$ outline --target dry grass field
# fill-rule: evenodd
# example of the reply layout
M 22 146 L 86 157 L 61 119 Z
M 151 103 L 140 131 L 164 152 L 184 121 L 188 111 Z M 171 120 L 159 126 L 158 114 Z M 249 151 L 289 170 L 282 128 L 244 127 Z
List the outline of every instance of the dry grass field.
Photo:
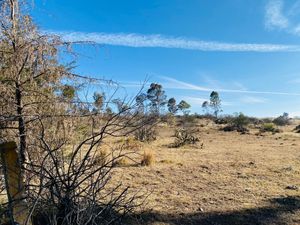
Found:
M 159 129 L 159 138 L 155 142 L 143 145 L 143 149 L 151 150 L 155 156 L 155 161 L 151 166 L 145 167 L 129 165 L 117 169 L 118 174 L 123 174 L 114 178 L 123 181 L 124 185 L 128 185 L 134 190 L 139 190 L 151 192 L 146 204 L 138 219 L 130 222 L 137 224 L 176 224 L 235 225 L 276 224 L 293 225 L 300 224 L 300 190 L 297 189 L 300 185 L 300 135 L 292 132 L 295 125 L 284 127 L 283 132 L 276 134 L 266 133 L 257 136 L 257 130 L 251 129 L 250 134 L 242 135 L 236 132 L 227 132 L 219 131 L 220 126 L 206 121 L 198 121 L 196 126 L 199 130 L 198 134 L 205 146 L 201 149 L 200 144 L 193 146 L 186 146 L 179 148 L 170 148 L 169 146 L 173 141 L 174 128 L 161 125 Z

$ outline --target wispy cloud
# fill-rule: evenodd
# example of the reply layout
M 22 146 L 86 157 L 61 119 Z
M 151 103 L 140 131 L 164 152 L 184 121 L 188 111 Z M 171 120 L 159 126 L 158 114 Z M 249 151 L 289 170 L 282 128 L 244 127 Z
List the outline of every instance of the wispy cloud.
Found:
M 201 105 L 204 103 L 202 102 L 208 101 L 208 99 L 195 97 L 185 96 L 183 96 L 182 99 L 184 99 L 193 105 Z
M 300 111 L 292 111 L 294 112 L 290 112 L 289 115 L 290 117 L 295 118 L 295 117 L 299 118 L 300 116 Z
M 287 19 L 283 13 L 283 8 L 284 4 L 282 0 L 272 0 L 270 1 L 269 1 L 266 7 L 266 13 L 265 18 L 266 16 L 266 20 L 265 22 L 267 27 L 271 29 L 276 28 L 284 29 L 289 27 L 289 20 Z
M 247 89 L 243 84 L 237 81 L 233 81 L 232 83 L 237 89 L 241 90 L 245 90 L 246 92 Z
M 187 96 L 183 96 L 185 97 L 181 97 L 193 105 L 195 105 L 202 106 L 202 105 L 204 101 L 208 101 L 208 99 L 195 97 Z M 221 105 L 222 104 L 224 106 L 232 106 L 233 104 L 233 103 L 225 101 L 222 101 Z
M 184 90 L 196 91 L 203 92 L 208 92 L 217 91 L 221 93 L 227 93 L 248 94 L 252 94 L 271 95 L 300 96 L 300 93 L 290 92 L 282 92 L 268 91 L 264 91 L 248 90 L 242 85 L 240 89 L 230 89 L 214 87 L 210 87 L 202 86 L 190 83 L 176 79 L 172 77 L 166 76 L 156 76 L 157 78 L 161 80 L 162 81 L 157 81 L 162 84 L 165 89 Z M 137 82 L 133 81 L 129 82 L 128 81 L 126 82 L 120 82 L 121 86 L 131 88 L 140 88 L 143 84 L 143 86 L 147 87 L 151 84 L 149 82 L 145 83 L 141 82 Z M 248 100 L 250 103 L 251 99 L 253 103 L 255 100 L 257 104 L 260 100 L 260 102 L 264 99 L 262 98 L 259 99 L 254 97 L 250 98 L 251 97 L 243 99 L 246 101 Z
M 168 81 L 166 85 L 166 88 L 177 89 L 189 90 L 200 91 L 208 92 L 215 91 L 226 93 L 235 93 L 254 94 L 258 94 L 273 95 L 277 95 L 296 96 L 300 96 L 300 93 L 286 92 L 263 91 L 258 91 L 241 89 L 225 89 L 210 87 L 206 87 L 193 84 L 175 79 L 171 77 L 164 76 L 160 76 L 160 78 L 166 81 Z
M 300 10 L 300 1 L 298 0 L 293 2 L 293 3 L 290 8 L 284 10 L 285 5 L 285 1 L 281 0 L 269 0 L 269 1 L 266 6 L 265 17 L 265 24 L 268 29 L 276 29 L 283 30 L 288 33 L 290 33 L 296 35 L 300 35 L 300 23 L 297 21 L 293 21 L 293 17 L 299 15 Z
M 175 89 L 192 90 L 202 91 L 207 92 L 211 91 L 212 89 L 205 87 L 196 85 L 182 81 L 176 79 L 171 77 L 165 76 L 160 76 L 158 77 L 166 81 L 167 81 L 165 88 Z
M 245 96 L 241 98 L 241 102 L 244 103 L 251 104 L 255 104 L 266 103 L 267 101 L 267 99 L 265 98 L 250 96 Z
M 207 73 L 208 72 L 202 73 L 200 71 L 199 75 L 201 80 L 202 85 L 208 87 L 212 87 L 215 89 L 234 89 L 243 90 L 247 90 L 247 89 L 243 84 L 236 80 L 227 80 L 226 82 L 222 81 L 222 82 L 214 77 L 214 75 Z
M 287 52 L 291 51 L 298 52 L 300 51 L 300 46 L 296 45 L 272 44 L 239 43 L 230 43 L 210 41 L 196 40 L 191 39 L 182 37 L 170 37 L 158 34 L 152 35 L 147 35 L 132 33 L 96 33 L 74 32 L 65 32 L 45 31 L 45 33 L 49 33 L 54 34 L 61 36 L 63 40 L 71 42 L 92 42 L 98 44 L 117 46 L 122 46 L 140 48 L 161 48 L 182 49 L 202 51 L 211 51 L 234 52 Z

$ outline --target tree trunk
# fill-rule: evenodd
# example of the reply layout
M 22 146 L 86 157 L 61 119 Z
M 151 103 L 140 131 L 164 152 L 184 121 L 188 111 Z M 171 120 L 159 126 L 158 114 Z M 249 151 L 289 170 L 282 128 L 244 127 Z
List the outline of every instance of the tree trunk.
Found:
M 20 165 L 23 166 L 26 156 L 25 157 L 26 145 L 26 132 L 25 123 L 23 115 L 22 96 L 22 92 L 18 83 L 17 81 L 15 86 L 16 90 L 16 94 L 15 95 L 17 107 L 18 126 L 19 136 L 19 155 Z

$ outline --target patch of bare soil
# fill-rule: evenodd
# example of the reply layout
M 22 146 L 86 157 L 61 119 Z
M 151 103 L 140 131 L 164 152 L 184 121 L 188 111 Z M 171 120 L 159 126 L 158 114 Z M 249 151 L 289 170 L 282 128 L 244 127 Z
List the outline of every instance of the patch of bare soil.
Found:
M 151 192 L 143 212 L 137 212 L 139 218 L 129 222 L 136 224 L 182 224 L 231 225 L 238 224 L 243 225 L 266 224 L 270 225 L 275 224 L 293 225 L 300 224 L 300 189 L 300 135 L 289 132 L 292 128 L 286 128 L 285 132 L 273 135 L 272 134 L 256 135 L 256 130 L 251 130 L 250 134 L 241 135 L 235 132 L 220 132 L 217 127 L 211 126 L 199 127 L 199 136 L 205 145 L 203 149 L 198 146 L 186 146 L 179 148 L 173 148 L 167 147 L 175 140 L 172 136 L 174 129 L 166 127 L 160 129 L 160 135 L 158 140 L 144 147 L 152 149 L 156 157 L 154 165 L 147 167 L 132 166 L 117 168 L 118 172 L 123 174 L 115 179 L 122 179 L 123 184 L 130 186 L 133 191 L 142 188 Z

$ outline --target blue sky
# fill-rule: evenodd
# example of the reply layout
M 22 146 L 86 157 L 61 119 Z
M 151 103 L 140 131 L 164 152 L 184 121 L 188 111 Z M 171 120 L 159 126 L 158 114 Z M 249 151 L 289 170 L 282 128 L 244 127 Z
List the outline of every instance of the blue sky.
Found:
M 91 0 L 87 2 L 66 0 L 42 0 L 36 2 L 33 9 L 33 16 L 41 30 L 59 34 L 65 39 L 71 41 L 92 41 L 98 44 L 98 47 L 87 45 L 75 45 L 75 51 L 79 53 L 76 72 L 86 75 L 116 80 L 126 87 L 128 93 L 135 93 L 146 77 L 151 81 L 158 82 L 164 86 L 169 97 L 174 97 L 179 100 L 184 99 L 191 103 L 193 112 L 201 112 L 201 103 L 207 99 L 212 89 L 219 91 L 223 104 L 224 113 L 242 112 L 246 114 L 263 117 L 268 116 L 277 116 L 285 111 L 294 116 L 300 116 L 300 0 L 163 0 Z

